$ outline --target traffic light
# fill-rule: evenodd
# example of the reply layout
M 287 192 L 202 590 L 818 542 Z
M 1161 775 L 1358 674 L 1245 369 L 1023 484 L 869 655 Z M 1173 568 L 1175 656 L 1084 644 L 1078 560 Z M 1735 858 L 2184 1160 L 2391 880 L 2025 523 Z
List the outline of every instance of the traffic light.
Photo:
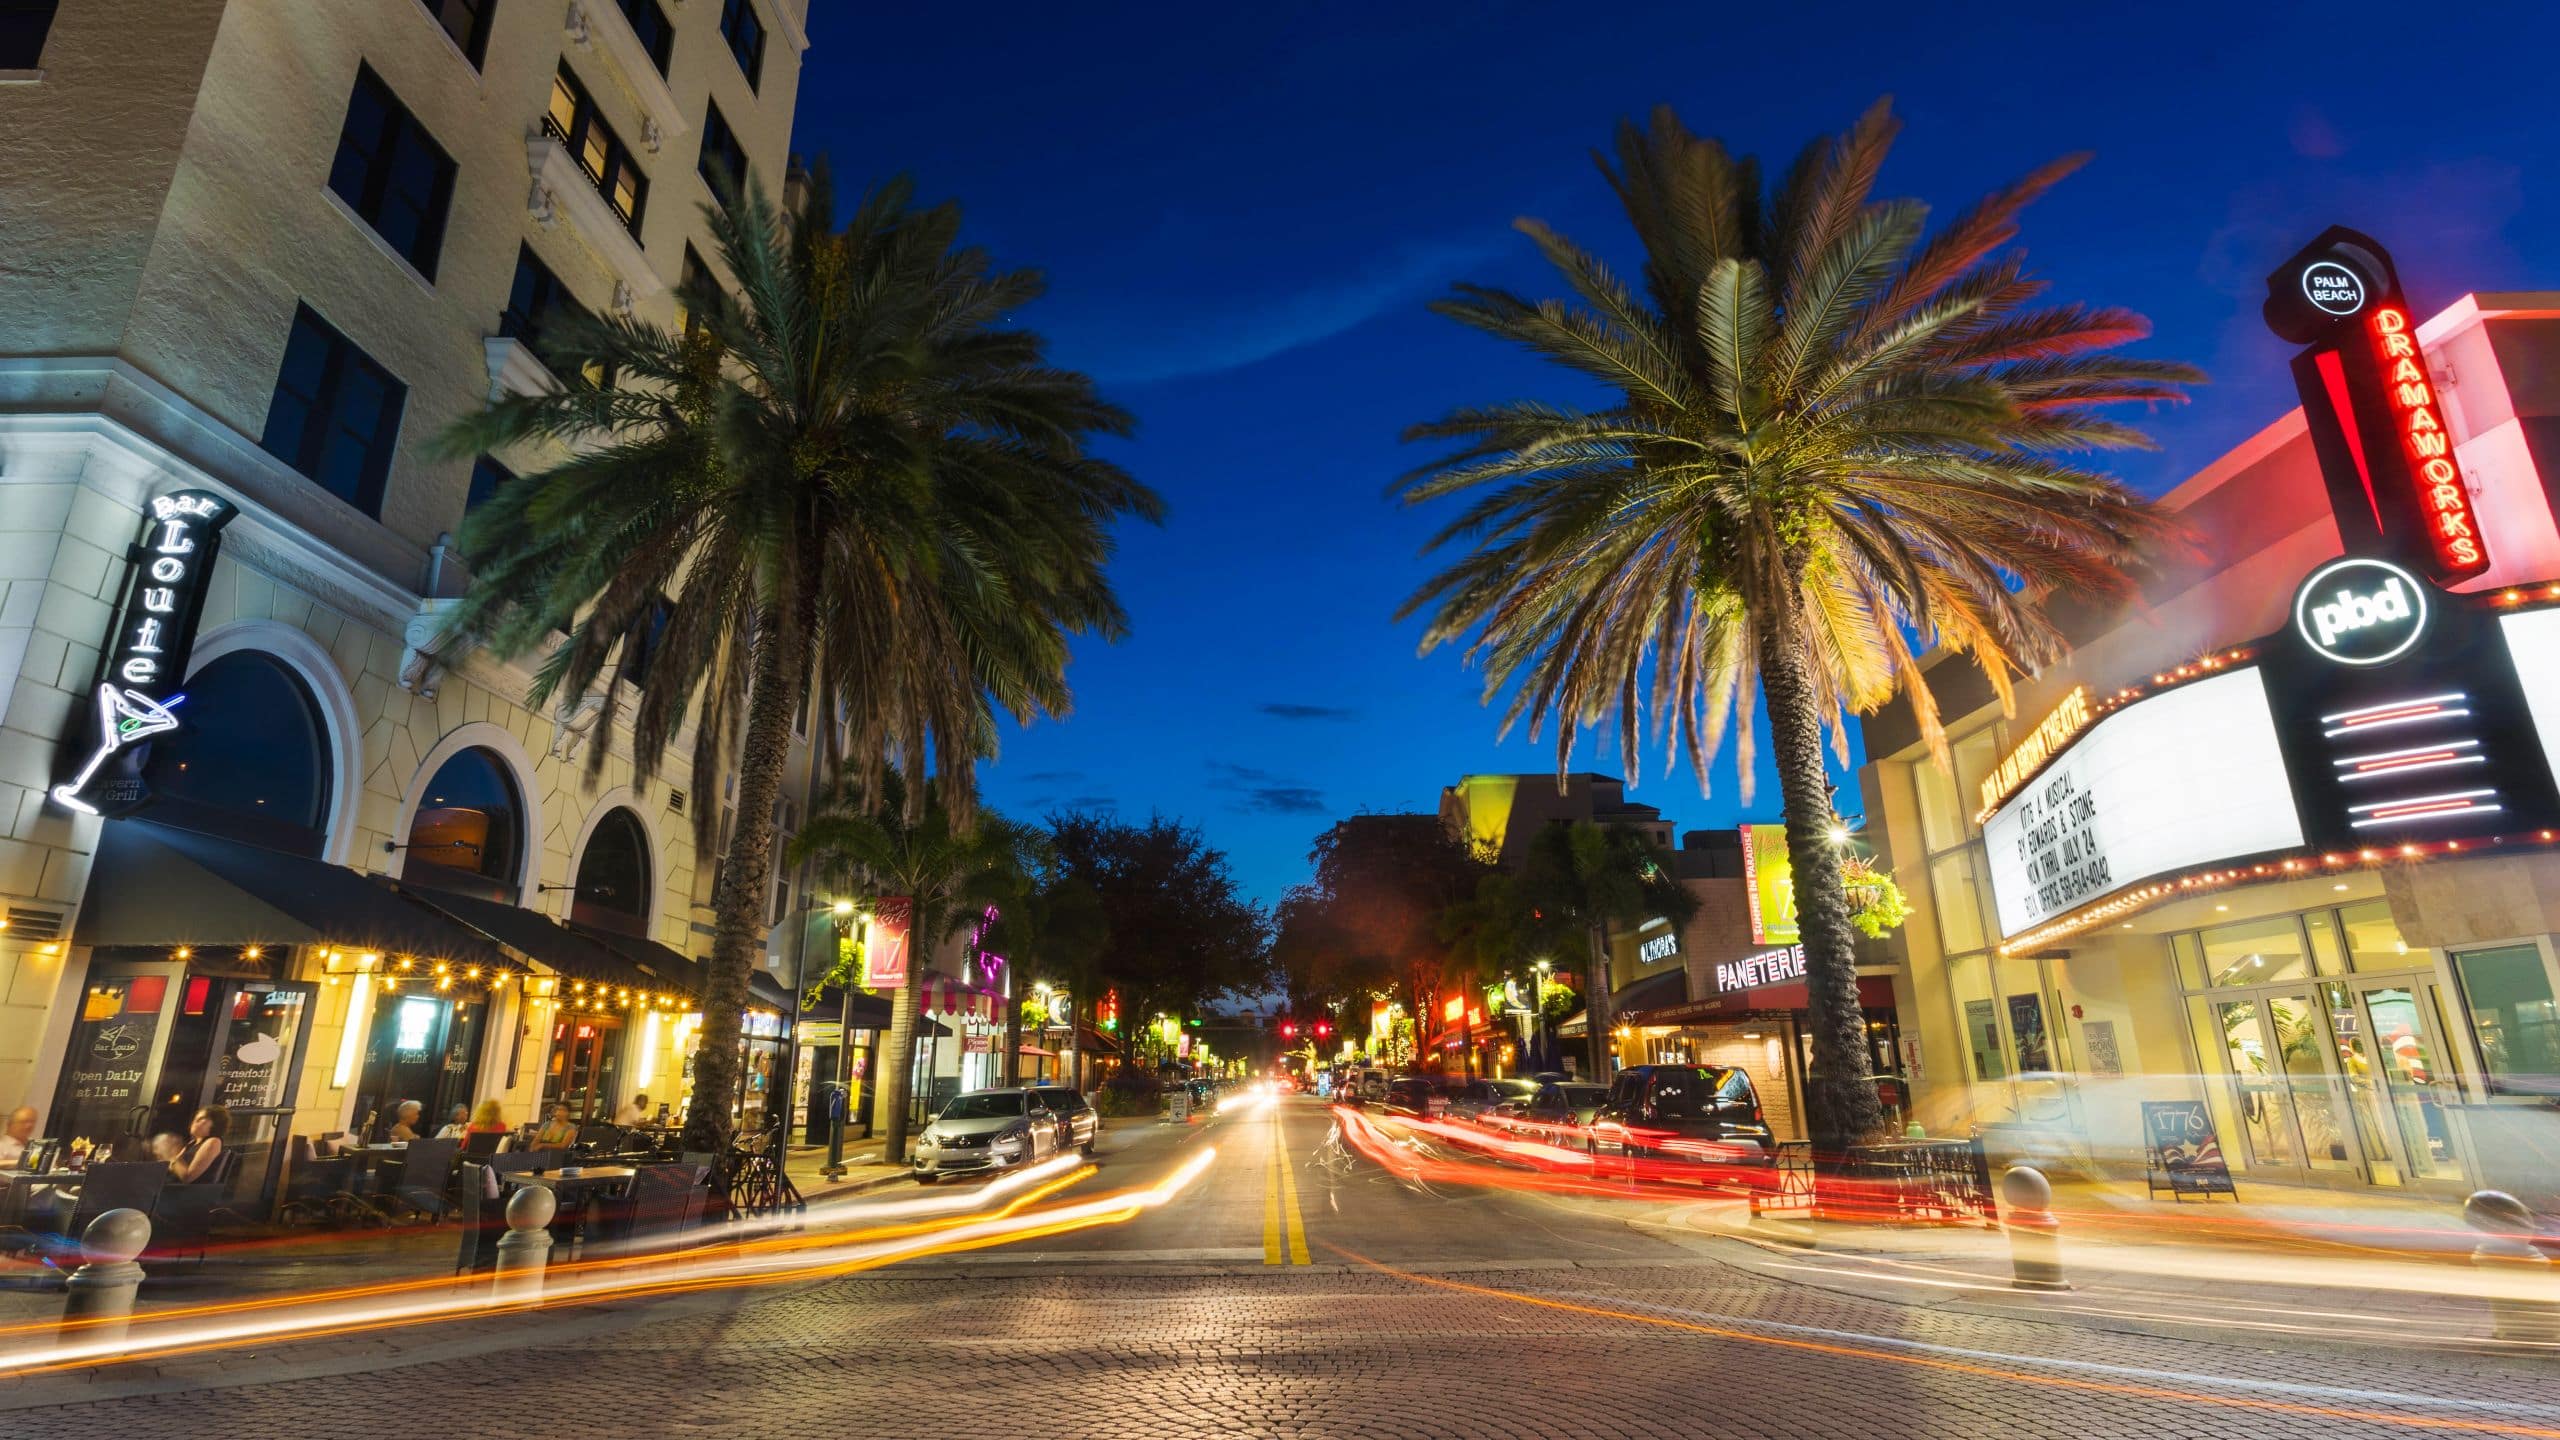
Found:
M 1297 1027 L 1294 1021 L 1284 1021 L 1281 1025 L 1280 1029 L 1284 1039 L 1293 1039 L 1297 1032 Z
M 1314 1033 L 1318 1039 L 1329 1037 L 1332 1032 L 1332 1028 L 1329 1021 L 1319 1019 L 1314 1026 Z

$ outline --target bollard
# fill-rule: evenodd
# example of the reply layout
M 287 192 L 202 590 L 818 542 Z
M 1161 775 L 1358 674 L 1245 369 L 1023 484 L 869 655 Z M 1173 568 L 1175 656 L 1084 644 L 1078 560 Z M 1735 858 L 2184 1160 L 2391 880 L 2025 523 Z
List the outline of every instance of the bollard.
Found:
M 63 1329 L 57 1334 L 64 1345 L 119 1341 L 125 1336 L 144 1271 L 135 1259 L 150 1243 L 150 1217 L 139 1211 L 123 1207 L 102 1213 L 85 1228 L 80 1241 L 83 1263 L 68 1277 Z
M 517 1191 L 508 1201 L 504 1215 L 508 1230 L 496 1243 L 494 1265 L 494 1298 L 499 1301 L 536 1299 L 540 1294 L 545 1266 L 553 1241 L 548 1229 L 557 1211 L 557 1197 L 547 1187 L 529 1185 Z
M 2560 1287 L 2554 1287 L 2552 1260 L 2526 1238 L 2535 1233 L 2535 1218 L 2528 1206 L 2509 1193 L 2485 1189 L 2468 1196 L 2463 1207 L 2465 1222 L 2483 1235 L 2471 1254 L 2473 1266 L 2509 1277 L 2521 1277 L 2550 1298 L 2513 1298 L 2493 1294 L 2488 1298 L 2495 1339 L 2540 1343 L 2560 1342 Z
M 2051 1186 L 2045 1175 L 2031 1166 L 2014 1166 L 2005 1172 L 2000 1183 L 2000 1196 L 2005 1208 L 2004 1223 L 2010 1243 L 2014 1289 L 2061 1291 L 2071 1288 L 2062 1276 L 2058 1240 L 2059 1222 L 2050 1210 Z

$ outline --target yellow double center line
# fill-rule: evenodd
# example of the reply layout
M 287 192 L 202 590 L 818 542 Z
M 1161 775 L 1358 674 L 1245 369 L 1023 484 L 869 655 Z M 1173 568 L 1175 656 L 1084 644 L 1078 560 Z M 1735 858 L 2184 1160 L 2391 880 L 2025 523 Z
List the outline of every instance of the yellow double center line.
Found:
M 1294 1173 L 1286 1148 L 1280 1115 L 1275 1105 L 1269 1118 L 1272 1142 L 1267 1168 L 1265 1209 L 1264 1256 L 1266 1265 L 1311 1264 L 1304 1219 L 1300 1209 Z

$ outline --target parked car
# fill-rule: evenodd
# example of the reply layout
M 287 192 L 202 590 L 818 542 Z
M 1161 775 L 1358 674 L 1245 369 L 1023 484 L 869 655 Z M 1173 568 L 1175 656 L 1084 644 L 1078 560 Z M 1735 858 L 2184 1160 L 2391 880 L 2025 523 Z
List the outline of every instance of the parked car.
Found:
M 1093 1152 L 1099 1131 L 1098 1112 L 1079 1091 L 1063 1085 L 1041 1084 L 1027 1087 L 1031 1093 L 1039 1098 L 1050 1112 L 1064 1120 L 1069 1128 L 1069 1144 L 1089 1157 Z
M 1429 1118 L 1435 1118 L 1446 1113 L 1449 1108 L 1448 1097 L 1434 1081 L 1418 1077 L 1405 1077 L 1388 1082 L 1381 1101 L 1387 1108 Z
M 1585 1132 L 1593 1152 L 1762 1166 L 1774 1163 L 1775 1144 L 1748 1074 L 1738 1069 L 1714 1066 L 1644 1065 L 1620 1071 Z
M 1059 1153 L 1072 1131 L 1068 1122 L 1050 1111 L 1041 1097 L 1026 1088 L 976 1090 L 952 1097 L 932 1119 L 917 1140 L 911 1164 L 917 1181 L 928 1184 L 945 1175 L 992 1171 L 1032 1164 Z
M 1494 1111 L 1506 1103 L 1525 1100 L 1538 1089 L 1535 1082 L 1512 1079 L 1499 1080 L 1474 1079 L 1452 1082 L 1444 1091 L 1449 1112 L 1463 1118 L 1476 1119 Z
M 1590 1125 L 1609 1094 L 1608 1088 L 1597 1084 L 1578 1082 L 1535 1083 L 1534 1093 L 1526 1100 L 1507 1103 L 1497 1112 L 1503 1116 L 1531 1126 L 1577 1128 Z

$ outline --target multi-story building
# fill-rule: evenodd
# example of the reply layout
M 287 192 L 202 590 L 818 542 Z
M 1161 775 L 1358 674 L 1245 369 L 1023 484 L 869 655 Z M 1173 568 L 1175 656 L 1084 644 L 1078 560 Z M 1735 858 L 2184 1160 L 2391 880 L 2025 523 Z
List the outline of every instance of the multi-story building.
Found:
M 467 581 L 450 539 L 471 506 L 543 454 L 448 456 L 436 442 L 452 422 L 496 395 L 550 383 L 535 343 L 546 318 L 575 307 L 674 325 L 679 278 L 719 266 L 702 211 L 721 167 L 780 192 L 805 40 L 803 0 L 357 0 L 320 4 L 72 0 L 11 8 L 0 42 L 0 411 L 0 1106 L 34 1103 L 64 1140 L 162 1127 L 209 1100 L 234 1105 L 252 1186 L 286 1134 L 341 1131 L 405 1098 L 445 1108 L 495 1097 L 517 1121 L 552 1100 L 597 1113 L 640 1093 L 681 1105 L 711 880 L 694 822 L 796 824 L 806 772 L 776 817 L 731 817 L 719 779 L 688 775 L 679 743 L 658 785 L 635 785 L 628 731 L 598 724 L 600 694 L 529 708 L 530 664 L 439 647 L 439 615 Z M 611 685 L 648 684 L 648 636 L 633 636 Z M 776 960 L 795 960 L 802 924 L 779 925 Z M 778 876 L 775 920 L 806 911 Z M 110 742 L 100 716 L 148 744 Z
M 1867 832 L 1911 899 L 1902 1026 L 1916 1041 L 1919 1115 L 1939 1134 L 1992 1125 L 2000 1144 L 2218 1192 L 2217 1154 L 2246 1192 L 2252 1180 L 2446 1191 L 2552 1184 L 2507 1170 L 2550 1143 L 2513 1127 L 2560 1090 L 2560 957 L 2549 896 L 2560 893 L 2552 756 L 2560 753 L 2560 506 L 2560 428 L 2560 294 L 2471 295 L 2416 325 L 2392 286 L 2324 286 L 2341 328 L 2305 351 L 2306 402 L 2163 497 L 2192 531 L 2196 554 L 2164 557 L 2137 608 L 2072 616 L 2073 658 L 2019 684 L 2015 714 L 2004 718 L 1983 675 L 1961 656 L 1930 663 L 1953 768 L 1932 761 L 1909 709 L 1898 704 L 1865 722 Z M 2388 462 L 2405 441 L 2439 513 L 2423 533 L 2397 518 L 2409 495 Z M 2369 395 L 2352 378 L 2371 355 L 2400 373 Z

